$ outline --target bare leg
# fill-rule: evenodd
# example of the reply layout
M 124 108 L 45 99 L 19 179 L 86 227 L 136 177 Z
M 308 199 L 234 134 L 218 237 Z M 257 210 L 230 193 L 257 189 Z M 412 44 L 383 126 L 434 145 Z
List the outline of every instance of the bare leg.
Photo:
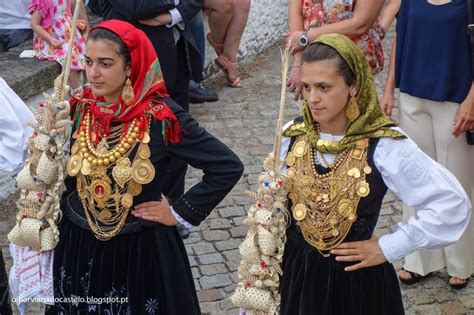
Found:
M 204 7 L 210 10 L 208 18 L 209 26 L 210 31 L 212 35 L 212 39 L 215 44 L 220 44 L 224 43 L 226 32 L 230 21 L 231 21 L 234 11 L 234 0 L 205 0 Z
M 231 20 L 227 29 L 224 44 L 224 54 L 228 61 L 230 62 L 227 66 L 227 71 L 229 80 L 232 85 L 235 85 L 231 83 L 233 82 L 237 83 L 239 76 L 237 65 L 237 54 L 240 44 L 241 39 L 247 23 L 250 8 L 251 0 L 236 0 L 234 15 Z
M 251 0 L 236 0 L 235 5 L 234 14 L 230 22 L 225 35 L 224 48 L 224 53 L 230 62 L 236 62 L 237 58 L 237 54 L 240 44 L 241 38 L 246 26 L 248 18 L 250 8 Z

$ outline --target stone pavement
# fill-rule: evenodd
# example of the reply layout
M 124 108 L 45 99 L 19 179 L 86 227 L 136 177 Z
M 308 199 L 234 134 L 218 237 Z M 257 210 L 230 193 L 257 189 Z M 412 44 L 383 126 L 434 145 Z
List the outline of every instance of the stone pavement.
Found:
M 245 172 L 239 183 L 232 191 L 200 226 L 192 228 L 190 236 L 185 242 L 191 264 L 202 312 L 206 314 L 236 314 L 237 310 L 229 300 L 238 279 L 236 271 L 240 261 L 238 247 L 246 233 L 247 229 L 242 223 L 246 214 L 246 210 L 253 201 L 245 194 L 246 190 L 255 190 L 258 173 L 262 170 L 263 159 L 272 148 L 276 124 L 280 91 L 280 56 L 278 45 L 258 56 L 255 62 L 246 66 L 243 78 L 244 89 L 233 89 L 223 86 L 224 78 L 220 75 L 210 85 L 219 90 L 220 101 L 216 103 L 191 105 L 191 113 L 206 129 L 218 137 L 238 154 L 245 165 Z M 445 271 L 441 271 L 420 284 L 412 286 L 402 286 L 404 302 L 408 314 L 474 314 L 474 284 L 472 280 L 468 287 L 459 291 L 454 291 L 447 285 L 448 277 Z M 401 205 L 394 195 L 390 193 L 385 198 L 376 234 L 390 233 L 401 219 Z M 6 257 L 7 267 L 11 267 L 11 260 L 7 246 L 6 236 L 14 222 L 14 195 L 7 200 L 0 202 L 0 244 Z M 299 104 L 291 100 L 291 95 L 287 95 L 286 121 L 299 115 Z M 187 183 L 188 187 L 198 180 L 202 174 L 198 171 L 190 169 Z M 385 79 L 385 74 L 381 74 L 377 79 L 379 90 Z M 39 314 L 40 310 L 36 309 L 28 314 Z M 396 268 L 401 266 L 398 262 Z

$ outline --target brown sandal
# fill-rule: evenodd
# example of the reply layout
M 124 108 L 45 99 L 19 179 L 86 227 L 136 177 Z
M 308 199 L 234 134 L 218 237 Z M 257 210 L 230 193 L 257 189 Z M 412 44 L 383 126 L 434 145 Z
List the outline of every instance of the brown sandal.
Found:
M 211 32 L 208 32 L 206 38 L 210 45 L 211 45 L 218 56 L 222 54 L 223 52 L 223 48 L 224 44 L 222 43 L 217 43 L 213 38 Z
M 214 61 L 218 67 L 226 73 L 227 79 L 227 83 L 229 87 L 238 88 L 242 88 L 241 80 L 239 76 L 237 74 L 237 77 L 233 79 L 230 78 L 229 73 L 229 68 L 231 68 L 231 71 L 238 73 L 237 62 L 230 62 L 224 54 L 220 54 L 218 58 Z

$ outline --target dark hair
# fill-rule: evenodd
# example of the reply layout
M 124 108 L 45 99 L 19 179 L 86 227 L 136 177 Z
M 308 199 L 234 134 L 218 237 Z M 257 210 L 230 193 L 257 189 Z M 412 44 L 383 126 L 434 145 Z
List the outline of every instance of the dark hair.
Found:
M 97 40 L 107 40 L 116 45 L 116 53 L 121 56 L 125 66 L 126 67 L 130 66 L 131 62 L 131 58 L 130 53 L 127 47 L 117 34 L 107 29 L 101 28 L 96 28 L 91 31 L 87 37 L 87 41 L 92 40 L 96 41 Z
M 342 76 L 345 82 L 348 86 L 352 86 L 356 83 L 356 79 L 355 75 L 352 71 L 347 63 L 343 58 L 336 50 L 329 46 L 321 43 L 314 43 L 309 46 L 304 50 L 302 58 L 302 63 L 308 63 L 327 60 L 335 61 L 338 73 Z

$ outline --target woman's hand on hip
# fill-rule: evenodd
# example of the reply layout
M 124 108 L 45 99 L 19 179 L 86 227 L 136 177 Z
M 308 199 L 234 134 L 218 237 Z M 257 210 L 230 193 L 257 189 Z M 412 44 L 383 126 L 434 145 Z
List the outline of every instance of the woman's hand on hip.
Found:
M 471 93 L 469 93 L 465 100 L 461 103 L 455 115 L 453 125 L 454 123 L 453 133 L 452 131 L 453 136 L 457 137 L 466 131 L 470 130 L 474 130 L 474 96 L 471 96 Z
M 145 220 L 157 222 L 169 226 L 173 226 L 178 224 L 176 217 L 172 214 L 169 203 L 166 197 L 162 193 L 162 197 L 161 201 L 150 201 L 141 203 L 135 206 L 132 212 L 133 216 L 141 218 Z
M 336 249 L 331 250 L 331 254 L 335 255 L 337 261 L 344 262 L 359 262 L 355 264 L 347 267 L 345 267 L 345 271 L 353 271 L 357 270 L 382 264 L 387 261 L 380 247 L 378 242 L 378 238 L 374 237 L 369 240 L 353 242 L 348 242 L 342 243 L 335 248 Z

